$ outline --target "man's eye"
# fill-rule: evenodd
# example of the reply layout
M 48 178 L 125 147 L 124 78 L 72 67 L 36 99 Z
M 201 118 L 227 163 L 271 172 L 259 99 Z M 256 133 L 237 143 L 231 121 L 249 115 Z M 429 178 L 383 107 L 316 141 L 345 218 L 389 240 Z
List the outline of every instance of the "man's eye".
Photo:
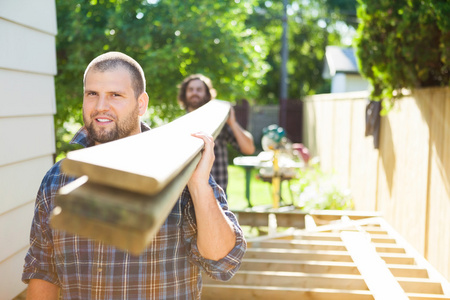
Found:
M 95 96 L 96 94 L 96 92 L 88 92 L 87 95 L 90 96 Z

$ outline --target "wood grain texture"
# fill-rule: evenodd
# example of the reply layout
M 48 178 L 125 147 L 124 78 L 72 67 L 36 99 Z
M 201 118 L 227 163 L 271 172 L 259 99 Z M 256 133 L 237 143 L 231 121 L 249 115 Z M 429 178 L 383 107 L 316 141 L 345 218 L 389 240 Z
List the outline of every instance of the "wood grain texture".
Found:
M 190 135 L 200 131 L 217 136 L 225 122 L 229 113 L 230 103 L 214 99 L 198 109 L 164 126 L 136 135 L 108 143 L 75 151 L 68 153 L 67 157 L 62 163 L 63 172 L 76 176 L 88 175 L 90 183 L 91 182 L 149 195 L 154 195 L 161 191 L 203 148 L 203 141 Z

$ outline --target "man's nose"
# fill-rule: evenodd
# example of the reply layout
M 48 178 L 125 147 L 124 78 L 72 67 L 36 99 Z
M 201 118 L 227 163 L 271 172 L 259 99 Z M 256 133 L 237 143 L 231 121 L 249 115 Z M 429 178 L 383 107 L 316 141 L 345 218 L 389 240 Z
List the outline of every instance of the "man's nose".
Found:
M 99 95 L 96 107 L 97 112 L 98 111 L 105 111 L 109 110 L 109 102 L 106 95 Z

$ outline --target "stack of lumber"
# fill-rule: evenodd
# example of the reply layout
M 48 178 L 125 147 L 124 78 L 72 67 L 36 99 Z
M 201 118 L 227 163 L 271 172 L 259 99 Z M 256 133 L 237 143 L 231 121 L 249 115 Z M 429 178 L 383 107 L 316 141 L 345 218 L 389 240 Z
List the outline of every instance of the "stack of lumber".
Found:
M 291 229 L 279 234 L 248 239 L 248 249 L 239 272 L 229 282 L 216 282 L 204 276 L 204 285 L 201 299 L 328 299 L 364 300 L 369 299 L 412 299 L 416 300 L 433 299 L 450 299 L 450 284 L 381 217 L 355 212 L 322 212 L 304 215 L 305 229 Z M 298 220 L 300 215 L 291 213 Z M 284 212 L 283 220 L 287 217 Z

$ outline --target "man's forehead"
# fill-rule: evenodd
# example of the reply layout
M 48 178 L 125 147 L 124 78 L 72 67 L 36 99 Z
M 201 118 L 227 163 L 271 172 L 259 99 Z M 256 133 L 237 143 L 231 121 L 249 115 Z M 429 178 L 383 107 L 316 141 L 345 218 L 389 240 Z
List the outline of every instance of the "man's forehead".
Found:
M 205 83 L 200 79 L 195 79 L 191 80 L 188 84 L 188 87 L 205 87 Z

